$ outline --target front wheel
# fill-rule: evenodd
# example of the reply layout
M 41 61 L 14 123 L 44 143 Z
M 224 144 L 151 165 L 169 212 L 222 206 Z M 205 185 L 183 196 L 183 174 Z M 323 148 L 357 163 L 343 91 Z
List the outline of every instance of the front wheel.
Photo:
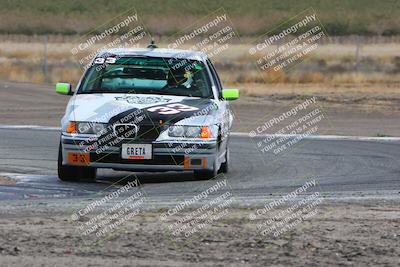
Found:
M 221 164 L 221 166 L 219 171 L 223 173 L 228 173 L 229 169 L 229 165 L 230 155 L 228 147 L 226 149 L 225 158 L 225 162 Z
M 96 168 L 77 166 L 66 166 L 62 164 L 63 159 L 62 155 L 62 151 L 61 142 L 59 146 L 58 161 L 58 178 L 63 181 L 76 181 L 74 182 L 83 181 L 94 181 L 96 178 Z

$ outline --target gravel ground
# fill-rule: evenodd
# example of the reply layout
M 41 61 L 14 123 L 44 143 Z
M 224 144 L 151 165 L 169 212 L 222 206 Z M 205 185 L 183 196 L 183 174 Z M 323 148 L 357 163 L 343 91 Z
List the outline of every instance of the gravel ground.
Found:
M 76 264 L 83 266 L 111 265 L 118 266 L 289 266 L 399 266 L 400 247 L 398 246 L 400 231 L 399 225 L 400 215 L 399 203 L 388 201 L 367 201 L 362 203 L 326 203 L 319 205 L 315 215 L 303 221 L 284 233 L 276 237 L 271 234 L 264 236 L 257 231 L 257 225 L 261 220 L 249 220 L 249 214 L 253 211 L 242 208 L 233 208 L 223 217 L 189 238 L 171 236 L 167 228 L 169 222 L 183 217 L 186 213 L 170 217 L 164 223 L 159 220 L 160 211 L 145 211 L 127 223 L 109 239 L 96 244 L 84 241 L 69 217 L 59 214 L 35 215 L 41 207 L 36 207 L 30 214 L 18 215 L 2 215 L 0 221 L 0 266 L 69 266 Z

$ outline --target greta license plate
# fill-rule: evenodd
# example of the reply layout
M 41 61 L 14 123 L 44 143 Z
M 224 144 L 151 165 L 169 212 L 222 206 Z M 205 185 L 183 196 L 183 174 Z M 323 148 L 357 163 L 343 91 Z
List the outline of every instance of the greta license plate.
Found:
M 152 159 L 152 145 L 150 144 L 122 144 L 121 158 L 124 159 Z

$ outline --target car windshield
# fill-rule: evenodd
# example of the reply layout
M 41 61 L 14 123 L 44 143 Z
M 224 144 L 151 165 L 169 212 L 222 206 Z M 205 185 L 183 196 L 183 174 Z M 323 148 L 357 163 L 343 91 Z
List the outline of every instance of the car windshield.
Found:
M 175 95 L 184 96 L 208 98 L 212 97 L 212 91 L 206 69 L 203 63 L 199 61 L 186 59 L 147 57 L 125 57 L 106 56 L 96 58 L 93 64 L 87 72 L 77 93 L 85 94 L 92 93 L 120 93 L 143 94 Z

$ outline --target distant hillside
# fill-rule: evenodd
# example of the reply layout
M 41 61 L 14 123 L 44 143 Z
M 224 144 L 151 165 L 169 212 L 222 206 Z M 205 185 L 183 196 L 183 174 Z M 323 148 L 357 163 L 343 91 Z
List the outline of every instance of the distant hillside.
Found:
M 254 36 L 265 32 L 274 26 L 308 8 L 312 7 L 330 35 L 348 35 L 352 34 L 369 35 L 400 35 L 400 0 L 298 0 L 157 0 L 68 0 L 37 0 L 33 1 L 15 0 L 0 0 L 0 33 L 35 34 L 55 33 L 68 34 L 80 34 L 88 32 L 99 25 L 121 13 L 134 7 L 150 32 L 156 34 L 164 36 L 173 34 L 198 19 L 221 7 L 225 8 L 239 33 L 244 36 Z

